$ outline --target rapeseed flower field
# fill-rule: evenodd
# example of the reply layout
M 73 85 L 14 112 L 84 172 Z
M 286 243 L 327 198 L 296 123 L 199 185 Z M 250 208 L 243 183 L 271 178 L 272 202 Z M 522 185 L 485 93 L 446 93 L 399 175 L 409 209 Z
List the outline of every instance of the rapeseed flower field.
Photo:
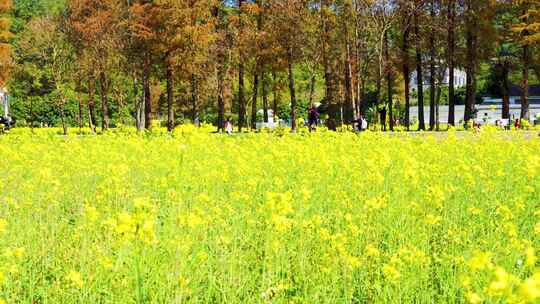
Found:
M 537 303 L 540 299 L 540 140 L 512 132 L 450 133 L 444 136 L 370 133 L 256 134 L 225 136 L 183 127 L 170 134 L 139 135 L 113 132 L 98 136 L 58 136 L 49 132 L 14 131 L 0 139 L 0 303 Z

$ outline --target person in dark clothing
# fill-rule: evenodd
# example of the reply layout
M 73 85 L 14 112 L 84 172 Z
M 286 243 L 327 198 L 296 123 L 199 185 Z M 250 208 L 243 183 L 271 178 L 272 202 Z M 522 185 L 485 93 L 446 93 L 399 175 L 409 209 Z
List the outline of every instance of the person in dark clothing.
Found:
M 319 118 L 319 114 L 315 106 L 311 106 L 308 113 L 308 121 L 309 131 L 312 132 L 317 127 Z
M 386 120 L 387 112 L 385 107 L 384 107 L 379 110 L 380 117 L 380 121 L 384 132 L 385 130 L 386 132 Z

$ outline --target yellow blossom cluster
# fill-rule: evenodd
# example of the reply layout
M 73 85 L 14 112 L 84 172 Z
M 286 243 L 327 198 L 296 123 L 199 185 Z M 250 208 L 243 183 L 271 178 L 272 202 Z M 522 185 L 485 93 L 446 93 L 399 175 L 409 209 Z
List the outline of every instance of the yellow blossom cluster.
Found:
M 119 130 L 95 136 L 61 136 L 38 129 L 34 134 L 19 129 L 0 137 L 0 303 L 150 303 L 540 303 L 540 140 L 525 133 L 483 131 L 479 134 L 452 132 L 443 135 L 330 132 L 283 134 L 268 132 L 229 135 L 211 134 L 207 127 L 182 126 L 170 134 L 159 132 L 144 134 Z

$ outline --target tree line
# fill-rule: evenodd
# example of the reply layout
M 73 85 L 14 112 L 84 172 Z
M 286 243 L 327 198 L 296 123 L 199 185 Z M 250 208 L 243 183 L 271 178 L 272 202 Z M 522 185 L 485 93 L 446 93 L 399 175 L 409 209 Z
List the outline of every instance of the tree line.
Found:
M 360 115 L 385 107 L 389 116 L 389 126 L 392 130 L 398 117 L 409 130 L 412 124 L 409 113 L 412 104 L 418 105 L 418 129 L 438 128 L 438 105 L 445 102 L 449 108 L 448 125 L 456 125 L 455 108 L 457 99 L 454 71 L 459 68 L 466 72 L 464 124 L 473 118 L 480 74 L 488 67 L 494 85 L 503 99 L 502 118 L 509 118 L 509 88 L 512 80 L 518 80 L 522 89 L 520 118 L 529 119 L 528 87 L 531 78 L 540 78 L 540 62 L 537 58 L 540 23 L 540 1 L 536 0 L 248 0 L 68 0 L 57 5 L 54 10 L 25 13 L 30 1 L 0 0 L 0 84 L 8 87 L 20 116 L 31 126 L 55 116 L 66 132 L 70 124 L 106 129 L 118 123 L 133 123 L 141 130 L 150 128 L 157 117 L 163 117 L 168 130 L 172 130 L 180 119 L 198 123 L 211 120 L 221 131 L 228 116 L 234 116 L 239 130 L 256 127 L 258 121 L 268 122 L 270 112 L 290 119 L 294 131 L 301 112 L 308 106 L 321 101 L 328 120 L 336 124 L 349 124 Z M 424 125 L 424 105 L 429 105 L 429 126 Z M 410 88 L 413 71 L 418 79 L 416 88 Z M 448 84 L 443 82 L 449 70 Z

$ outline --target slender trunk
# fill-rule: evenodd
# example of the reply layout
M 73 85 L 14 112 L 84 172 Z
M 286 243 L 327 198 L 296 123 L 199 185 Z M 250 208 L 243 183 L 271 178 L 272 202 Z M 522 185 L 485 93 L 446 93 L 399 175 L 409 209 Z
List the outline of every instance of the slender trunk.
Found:
M 257 114 L 259 81 L 259 74 L 262 69 L 261 63 L 259 60 L 259 54 L 255 53 L 255 69 L 253 77 L 254 77 L 253 82 L 252 98 L 251 119 L 251 129 L 256 131 L 257 125 L 256 127 L 257 121 Z M 262 5 L 261 0 L 254 1 L 260 9 L 257 18 L 257 27 L 256 36 L 260 33 L 262 29 L 263 16 L 264 10 L 262 9 Z M 255 41 L 254 45 L 257 52 L 259 51 L 259 46 Z
M 173 80 L 172 69 L 169 63 L 167 61 L 166 75 L 167 97 L 167 128 L 170 133 L 174 128 L 174 105 L 173 100 L 174 102 L 173 87 L 174 85 Z
M 245 123 L 246 108 L 244 92 L 244 67 L 243 63 L 239 63 L 239 89 L 238 93 L 239 107 L 239 116 L 238 129 L 240 133 Z
M 431 26 L 430 29 L 429 41 L 430 53 L 430 129 L 432 132 L 435 128 L 435 104 L 436 98 L 435 93 L 436 95 L 435 89 L 436 91 L 435 82 L 435 58 L 436 54 L 435 45 L 435 35 L 433 26 Z M 435 18 L 435 4 L 433 0 L 432 0 L 430 4 L 430 10 L 431 22 L 434 22 Z
M 382 88 L 382 76 L 381 65 L 377 63 L 376 69 L 377 67 L 376 80 L 375 105 L 376 109 L 379 110 L 380 101 Z M 380 123 L 381 124 L 384 131 L 386 131 L 386 124 L 385 117 L 383 121 L 380 115 L 375 115 L 375 123 L 379 124 Z
M 402 39 L 402 58 L 403 62 L 402 71 L 404 79 L 405 97 L 405 125 L 408 132 L 410 128 L 410 70 L 409 49 L 410 27 L 410 17 L 406 15 L 406 19 L 404 23 L 404 29 Z
M 79 131 L 81 132 L 83 127 L 84 127 L 83 108 L 83 103 L 81 93 L 81 80 L 78 76 L 76 88 L 77 93 L 78 109 L 78 114 L 77 121 L 78 119 Z
M 360 40 L 359 21 L 360 19 L 357 13 L 355 13 L 355 42 L 354 40 L 355 46 L 355 70 L 356 90 L 355 103 L 357 115 L 360 115 L 362 111 L 361 109 L 362 97 L 362 78 L 360 69 L 361 63 L 361 53 L 360 48 L 361 50 Z M 358 5 L 359 5 L 358 1 L 355 1 L 355 7 L 354 12 L 358 12 L 359 8 Z
M 325 94 L 325 103 L 328 107 L 329 120 L 331 120 L 334 122 L 340 119 L 340 113 L 338 113 L 337 107 L 335 81 L 333 75 L 331 58 L 330 57 L 331 42 L 330 35 L 330 26 L 325 13 L 328 9 L 329 5 L 327 0 L 322 0 L 321 3 L 321 27 L 323 31 L 322 36 L 321 43 L 322 43 L 321 47 L 323 63 L 325 86 L 326 91 Z
M 194 125 L 199 126 L 200 126 L 200 121 L 198 103 L 198 83 L 197 78 L 195 74 L 192 74 L 191 78 L 191 82 L 192 112 L 192 120 Z
M 145 80 L 143 84 L 144 88 L 144 124 L 146 129 L 150 129 L 152 125 L 152 105 L 151 100 L 150 79 L 150 67 L 151 66 L 147 65 L 144 72 L 145 74 Z
M 134 91 L 135 101 L 135 112 L 136 126 L 138 131 L 140 132 L 144 129 L 145 123 L 144 114 L 145 86 L 144 84 L 146 80 L 145 81 L 145 77 L 143 74 L 142 85 L 142 94 L 143 95 L 139 96 L 139 83 L 137 77 L 138 76 L 134 76 L 133 91 Z
M 100 89 L 101 101 L 102 123 L 102 130 L 107 130 L 109 127 L 109 119 L 108 98 L 108 86 L 107 79 L 105 74 L 102 70 L 100 73 Z
M 296 101 L 295 84 L 294 79 L 292 61 L 292 49 L 289 49 L 288 54 L 288 68 L 289 86 L 291 102 L 291 128 L 292 132 L 296 132 L 296 106 L 297 108 Z
M 60 112 L 61 122 L 63 130 L 63 135 L 68 135 L 68 128 L 66 123 L 65 110 L 65 99 L 64 101 L 62 96 L 62 99 L 60 107 Z
M 417 13 L 415 13 L 414 27 L 414 31 L 416 42 L 416 58 L 417 80 L 418 106 L 419 130 L 425 130 L 424 107 L 423 74 L 423 66 L 421 45 L 419 31 L 419 22 Z
M 88 79 L 88 103 L 87 101 L 89 119 L 88 124 L 89 122 L 89 127 L 93 132 L 97 131 L 94 129 L 96 128 L 95 103 L 94 99 L 95 83 L 94 79 L 93 72 L 89 72 Z
M 510 119 L 510 112 L 509 91 L 509 82 L 508 78 L 509 74 L 508 65 L 505 63 L 503 63 L 503 72 L 502 79 L 503 79 L 501 88 L 502 90 L 503 103 L 502 110 L 502 119 Z
M 225 109 L 224 92 L 225 80 L 224 82 L 225 75 L 224 66 L 219 66 L 218 69 L 217 81 L 218 87 L 218 121 L 218 132 L 222 131 L 226 131 L 224 130 L 225 116 Z
M 251 118 L 250 125 L 252 130 L 256 130 L 257 114 L 257 105 L 258 93 L 259 79 L 259 75 L 257 69 L 254 73 L 253 86 L 252 106 L 251 109 Z
M 471 25 L 467 27 L 466 36 L 466 43 L 467 47 L 466 56 L 466 71 L 467 75 L 466 94 L 465 119 L 466 125 L 473 117 L 473 112 L 475 103 L 476 95 L 476 69 L 475 64 L 477 59 L 476 56 L 476 35 L 473 31 L 472 25 L 468 24 Z
M 310 81 L 309 101 L 310 108 L 311 107 L 315 104 L 314 103 L 313 101 L 315 90 L 316 80 L 316 76 L 314 72 L 311 73 L 313 73 Z
M 345 121 L 346 124 L 351 124 L 353 120 L 356 120 L 357 116 L 355 103 L 354 100 L 354 96 L 352 78 L 352 66 L 351 62 L 352 62 L 349 39 L 346 39 L 346 48 L 345 71 L 345 97 L 347 113 Z
M 436 131 L 440 131 L 440 104 L 442 93 L 442 84 L 446 75 L 446 67 L 439 67 L 439 71 L 438 73 L 436 93 L 435 111 L 435 115 Z
M 275 72 L 273 70 L 272 74 L 273 78 L 273 103 L 272 107 L 274 122 L 277 122 L 276 117 L 277 119 L 278 107 L 279 93 L 277 80 L 277 76 Z
M 448 117 L 448 124 L 454 127 L 455 123 L 455 81 L 454 77 L 455 61 L 454 57 L 455 49 L 455 0 L 449 0 L 448 9 L 448 45 L 447 43 L 448 57 L 449 78 L 448 99 L 449 108 Z
M 384 47 L 386 67 L 387 89 L 388 105 L 389 121 L 390 131 L 394 131 L 393 101 L 392 82 L 392 72 L 390 66 L 390 61 L 388 41 L 388 34 L 389 33 L 385 32 L 384 39 Z
M 238 76 L 238 91 L 239 113 L 238 129 L 240 133 L 246 122 L 246 105 L 245 96 L 244 71 L 245 67 L 244 66 L 244 55 L 242 50 L 240 46 L 239 51 Z M 243 31 L 242 12 L 244 0 L 238 0 L 238 9 L 239 7 L 238 15 L 240 20 L 239 25 L 239 31 L 241 36 Z
M 34 130 L 35 116 L 33 108 L 33 98 L 30 98 L 30 107 L 29 111 L 30 119 L 30 128 L 32 133 L 34 133 Z M 26 98 L 28 98 L 27 96 Z
M 524 43 L 522 51 L 522 67 L 523 65 L 522 74 L 522 78 L 521 87 L 522 91 L 521 98 L 521 108 L 520 119 L 530 120 L 529 105 L 529 80 L 530 58 L 530 46 Z M 526 35 L 526 33 L 523 34 Z
M 269 123 L 268 106 L 268 82 L 266 78 L 266 76 L 264 72 L 263 71 L 261 75 L 262 85 L 262 89 L 263 109 L 263 119 L 265 123 Z

